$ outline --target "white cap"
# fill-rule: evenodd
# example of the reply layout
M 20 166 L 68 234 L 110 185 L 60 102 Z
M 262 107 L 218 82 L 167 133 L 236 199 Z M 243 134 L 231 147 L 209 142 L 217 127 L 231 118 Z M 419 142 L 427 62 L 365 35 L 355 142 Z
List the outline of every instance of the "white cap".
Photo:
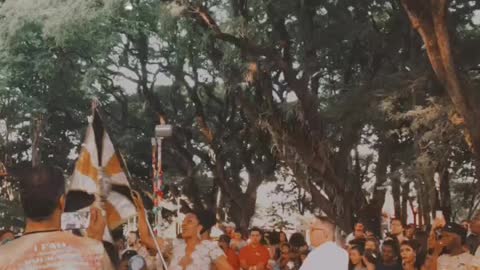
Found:
M 231 222 L 226 223 L 224 225 L 225 227 L 229 227 L 236 228 L 236 227 L 235 223 Z

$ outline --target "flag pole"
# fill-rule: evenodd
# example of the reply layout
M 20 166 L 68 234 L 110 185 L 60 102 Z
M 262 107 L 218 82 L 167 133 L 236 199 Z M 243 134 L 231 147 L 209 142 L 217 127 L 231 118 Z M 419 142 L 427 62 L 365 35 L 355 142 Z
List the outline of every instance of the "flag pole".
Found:
M 146 223 L 147 223 L 150 234 L 152 237 L 154 241 L 153 241 L 157 250 L 157 254 L 158 253 L 163 265 L 164 269 L 168 269 L 167 265 L 160 248 L 158 243 L 156 239 L 156 237 L 154 233 L 150 223 L 148 219 L 147 211 L 145 209 L 145 214 L 147 218 L 146 219 Z
M 172 126 L 165 124 L 165 121 L 163 117 L 160 117 L 160 125 L 155 126 L 155 132 L 156 154 L 156 166 L 152 164 L 155 168 L 153 173 L 157 172 L 154 176 L 153 186 L 154 196 L 154 210 L 156 223 L 156 227 L 158 228 L 157 234 L 159 230 L 162 220 L 161 210 L 160 203 L 163 198 L 163 187 L 164 185 L 163 180 L 162 155 L 162 145 L 163 139 L 172 135 Z M 152 138 L 152 145 L 154 144 Z M 154 163 L 153 159 L 151 163 Z M 151 156 L 155 157 L 155 155 Z

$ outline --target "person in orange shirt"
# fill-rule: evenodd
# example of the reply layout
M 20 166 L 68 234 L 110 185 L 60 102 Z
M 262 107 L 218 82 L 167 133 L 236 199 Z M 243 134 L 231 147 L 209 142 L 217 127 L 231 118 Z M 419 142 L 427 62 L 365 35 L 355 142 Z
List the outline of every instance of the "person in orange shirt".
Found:
M 225 254 L 227 258 L 228 263 L 232 266 L 233 270 L 240 270 L 240 264 L 238 256 L 235 251 L 231 248 L 230 249 L 230 244 L 231 238 L 227 235 L 221 235 L 219 238 L 219 246 L 221 247 Z
M 270 253 L 267 247 L 263 246 L 260 242 L 262 238 L 262 231 L 258 228 L 255 227 L 250 230 L 250 241 L 249 245 L 240 250 L 239 258 L 240 262 L 241 269 L 246 270 L 262 270 L 267 269 L 267 265 L 270 259 Z

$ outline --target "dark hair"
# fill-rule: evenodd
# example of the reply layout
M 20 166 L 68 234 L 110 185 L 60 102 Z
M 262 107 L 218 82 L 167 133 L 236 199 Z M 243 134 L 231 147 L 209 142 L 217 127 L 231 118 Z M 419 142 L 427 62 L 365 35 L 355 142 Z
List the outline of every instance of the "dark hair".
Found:
M 111 243 L 106 241 L 102 241 L 103 243 L 104 248 L 110 260 L 114 267 L 118 267 L 118 266 L 120 262 L 119 256 L 116 246 Z
M 254 231 L 261 233 L 259 234 L 263 236 L 263 231 L 258 227 L 254 227 L 249 230 L 249 234 L 251 234 L 252 232 L 256 232 Z
M 292 247 L 293 248 L 299 248 L 303 246 L 307 245 L 307 243 L 303 234 L 297 232 L 297 233 L 292 234 L 290 238 L 289 243 Z
M 291 248 L 290 244 L 286 243 L 282 243 L 280 246 L 280 248 L 287 247 L 290 249 L 291 249 Z
M 423 264 L 424 262 L 422 257 L 421 254 L 419 254 L 420 249 L 420 245 L 418 241 L 414 240 L 406 240 L 401 243 L 401 246 L 404 245 L 408 246 L 413 249 L 416 255 L 416 258 L 415 267 L 420 268 Z
M 419 250 L 417 252 L 417 257 L 418 255 L 421 261 L 425 261 L 428 251 L 428 240 L 429 234 L 425 231 L 418 230 L 415 232 L 414 239 L 414 240 L 418 242 L 419 246 Z
M 362 238 L 358 239 L 355 239 L 351 240 L 348 244 L 351 246 L 360 246 L 364 247 L 366 242 L 366 239 Z
M 26 172 L 23 176 L 20 182 L 20 190 L 22 206 L 26 217 L 35 221 L 43 221 L 50 218 L 58 206 L 60 197 L 65 194 L 65 180 L 62 171 L 57 168 L 49 166 L 37 166 Z
M 219 242 L 224 242 L 228 244 L 229 246 L 230 244 L 231 238 L 227 235 L 223 234 L 225 235 L 221 235 L 219 238 Z
M 365 252 L 364 247 L 365 246 L 359 245 L 353 245 L 350 249 L 350 251 L 355 250 L 357 250 L 359 252 L 360 256 L 363 256 Z M 349 264 L 348 269 L 350 270 L 354 270 L 355 268 L 355 267 L 352 263 L 349 257 Z M 364 266 L 364 262 L 362 261 L 359 262 Z
M 400 218 L 392 218 L 390 222 L 391 225 L 394 221 L 399 221 L 401 224 L 403 228 L 405 228 L 405 224 L 403 222 Z
M 406 245 L 410 247 L 417 252 L 419 250 L 420 246 L 419 242 L 415 240 L 406 240 L 402 242 L 401 245 L 402 247 L 402 245 Z
M 202 234 L 205 232 L 210 231 L 211 228 L 217 223 L 216 218 L 216 216 L 214 212 L 207 210 L 195 210 L 190 212 L 190 213 L 195 215 L 198 219 L 199 223 L 203 228 L 200 233 Z
M 382 247 L 386 246 L 390 246 L 392 249 L 394 253 L 398 258 L 399 254 L 399 249 L 398 242 L 394 240 L 385 240 L 382 245 Z

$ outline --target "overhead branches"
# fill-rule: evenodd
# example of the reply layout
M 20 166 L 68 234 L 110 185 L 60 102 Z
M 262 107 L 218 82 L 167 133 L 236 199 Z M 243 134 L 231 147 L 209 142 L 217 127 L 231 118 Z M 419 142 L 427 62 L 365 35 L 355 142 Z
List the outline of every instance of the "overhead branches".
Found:
M 473 151 L 478 157 L 480 154 L 480 105 L 480 98 L 471 87 L 471 83 L 466 75 L 462 74 L 460 68 L 455 64 L 448 24 L 448 11 L 450 0 L 432 0 L 428 1 L 402 0 L 401 2 L 409 18 L 413 28 L 419 33 L 426 47 L 429 60 L 438 80 L 447 91 L 457 112 L 463 117 L 466 129 L 466 141 L 470 144 Z

